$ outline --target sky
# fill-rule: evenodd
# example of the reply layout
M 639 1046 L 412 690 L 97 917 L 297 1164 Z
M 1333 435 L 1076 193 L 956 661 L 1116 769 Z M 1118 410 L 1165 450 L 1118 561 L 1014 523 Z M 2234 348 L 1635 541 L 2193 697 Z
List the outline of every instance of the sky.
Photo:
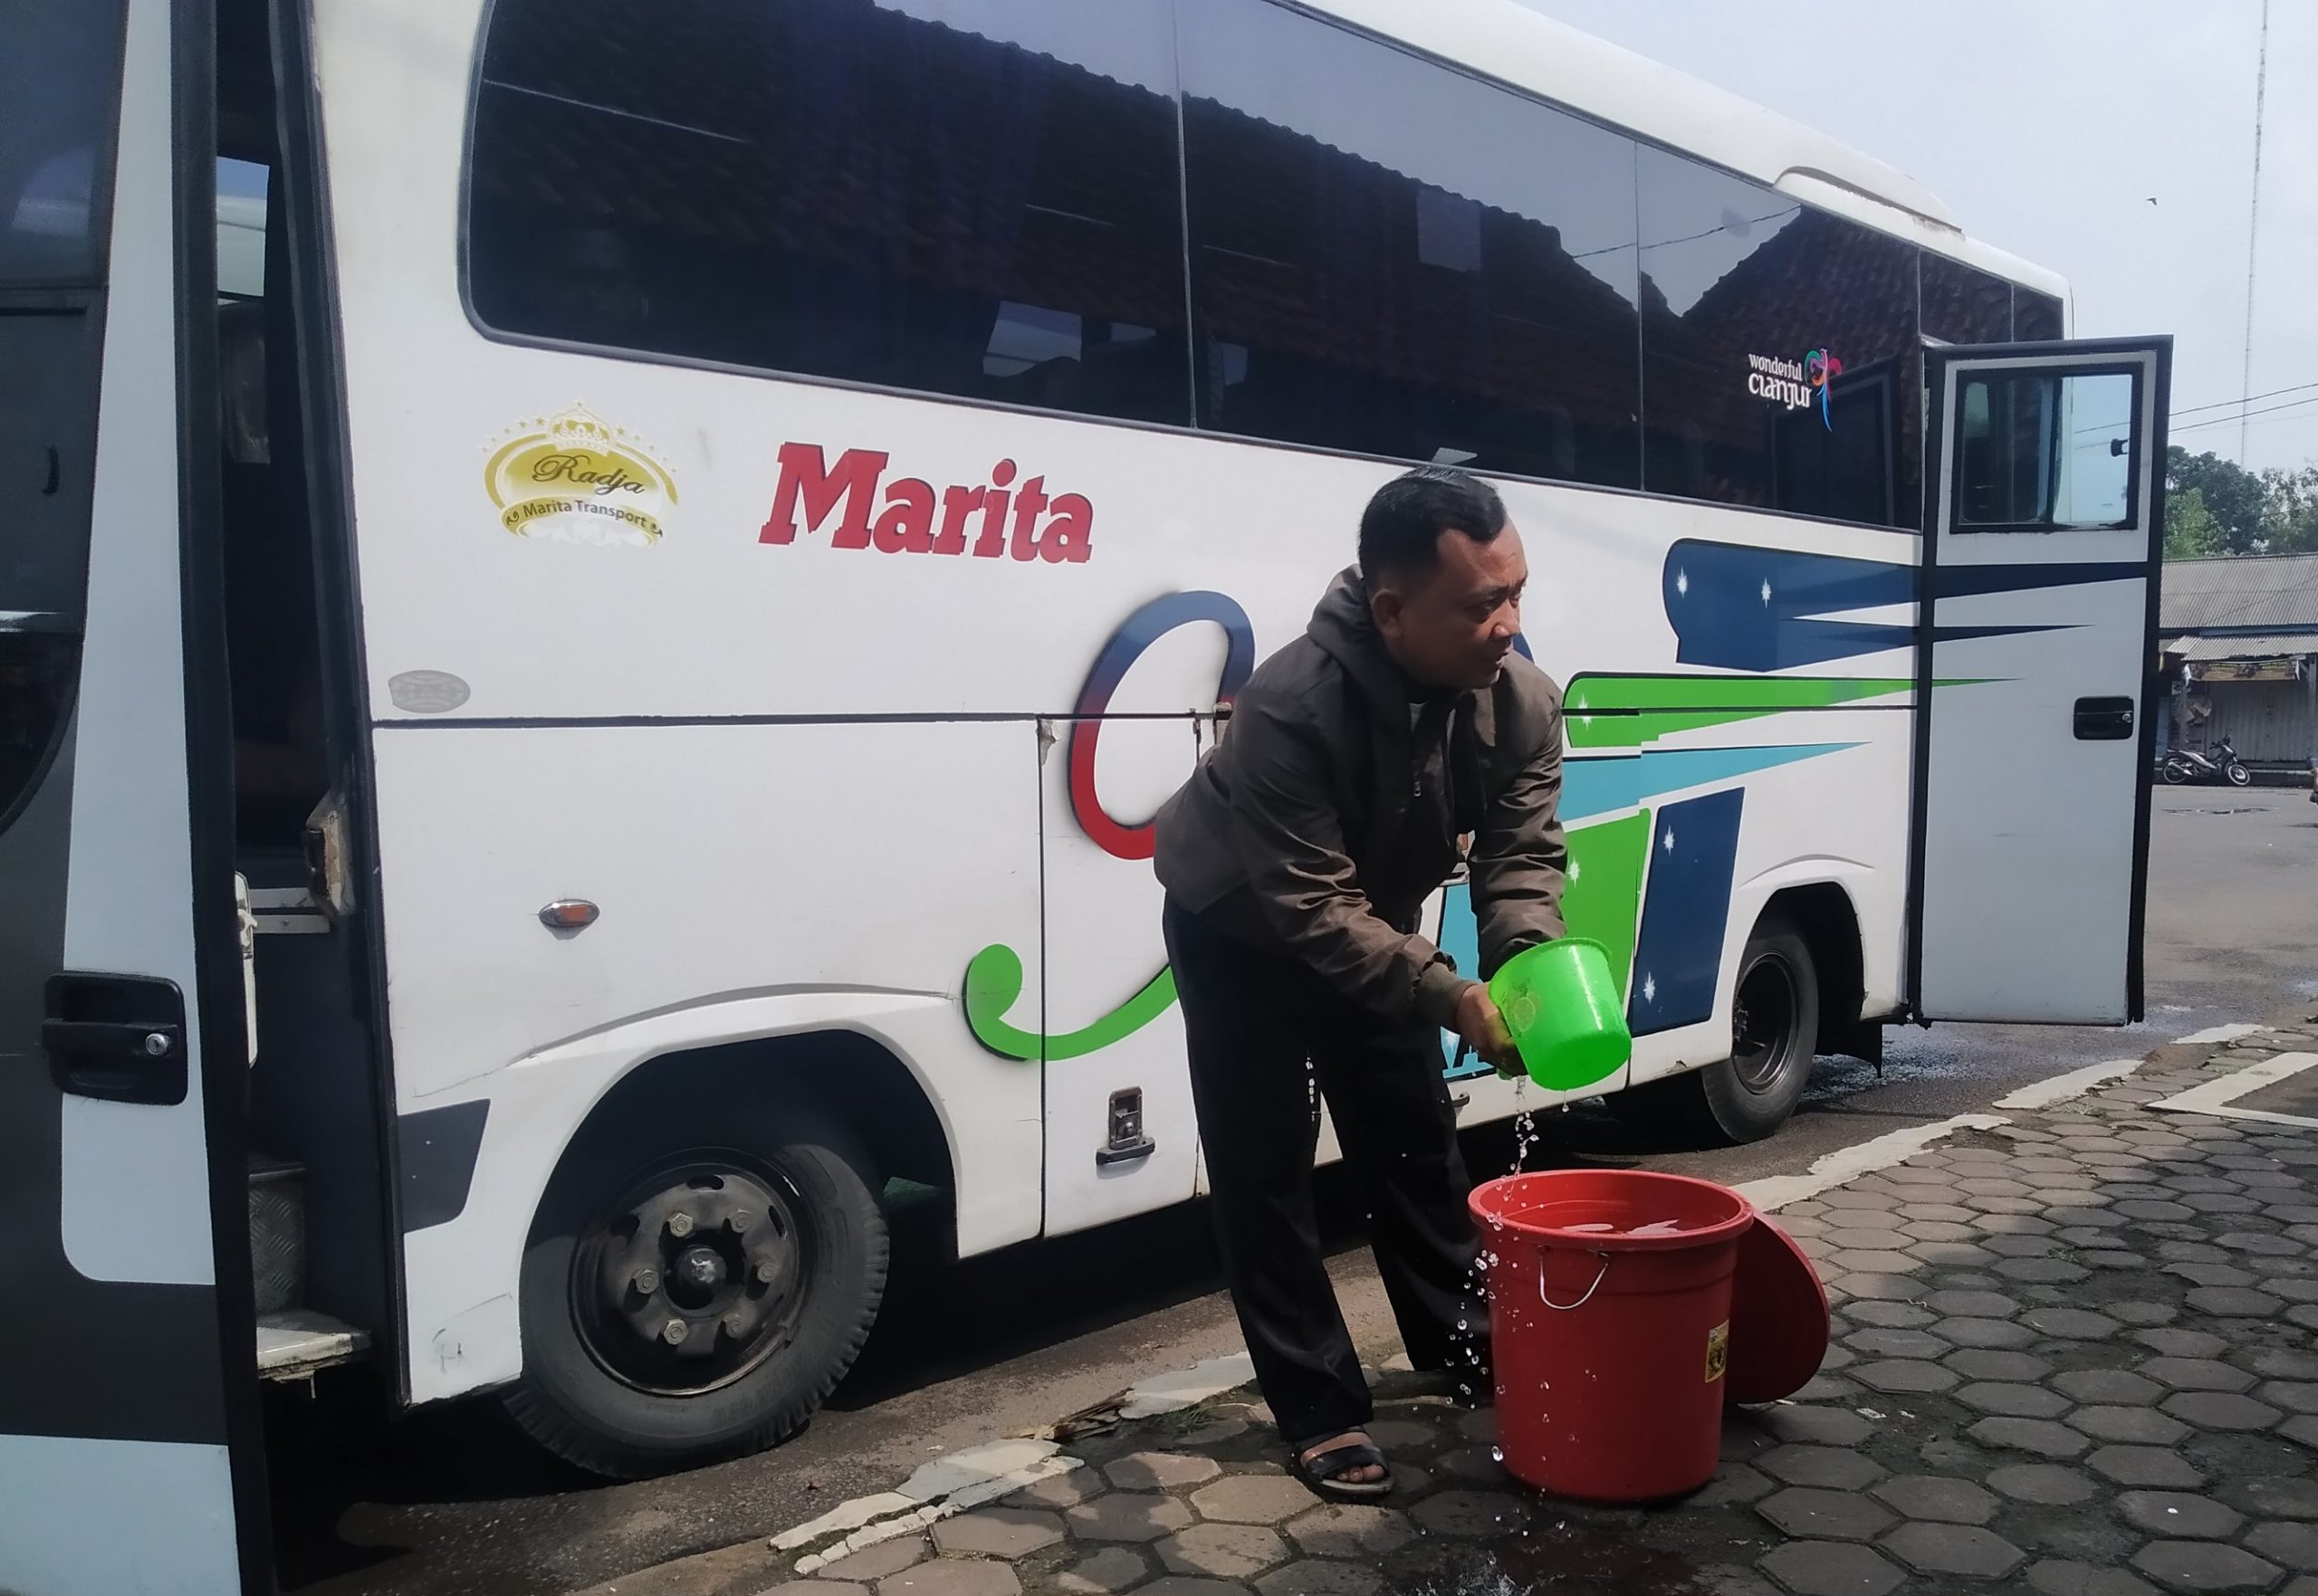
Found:
M 1780 110 L 1913 176 L 1941 198 L 1970 234 L 2063 274 L 2072 284 L 2078 336 L 2175 335 L 2174 440 L 2190 450 L 2239 458 L 2237 410 L 2215 404 L 2318 382 L 2318 0 L 2272 0 L 2250 384 L 2244 379 L 2248 227 L 2259 0 L 1524 0 L 1525 4 L 1598 36 Z M 2248 416 L 2245 463 L 2255 468 L 2318 464 L 2318 385 L 2247 404 Z

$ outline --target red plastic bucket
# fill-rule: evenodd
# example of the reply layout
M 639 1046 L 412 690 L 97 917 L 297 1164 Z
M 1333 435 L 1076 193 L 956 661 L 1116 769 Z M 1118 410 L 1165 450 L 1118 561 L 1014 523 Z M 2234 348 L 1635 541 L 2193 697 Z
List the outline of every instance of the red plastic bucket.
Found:
M 1677 1496 L 1704 1486 L 1717 1469 L 1734 1271 L 1739 1240 L 1755 1223 L 1755 1210 L 1742 1195 L 1708 1181 L 1654 1172 L 1580 1170 L 1520 1174 L 1488 1182 L 1471 1193 L 1489 1288 L 1499 1435 L 1504 1466 L 1514 1477 L 1547 1493 L 1586 1501 L 1632 1503 Z

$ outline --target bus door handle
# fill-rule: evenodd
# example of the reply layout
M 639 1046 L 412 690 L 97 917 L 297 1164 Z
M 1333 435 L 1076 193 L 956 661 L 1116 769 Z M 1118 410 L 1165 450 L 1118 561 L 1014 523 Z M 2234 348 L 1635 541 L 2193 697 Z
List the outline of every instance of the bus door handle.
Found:
M 156 978 L 67 972 L 49 978 L 41 1039 L 55 1085 L 63 1092 L 96 1100 L 169 1106 L 186 1101 L 188 1086 L 185 1008 L 182 991 L 172 982 Z
M 2130 697 L 2087 697 L 2076 700 L 2074 706 L 2074 735 L 2078 741 L 2126 741 L 2133 737 L 2135 727 L 2135 702 Z

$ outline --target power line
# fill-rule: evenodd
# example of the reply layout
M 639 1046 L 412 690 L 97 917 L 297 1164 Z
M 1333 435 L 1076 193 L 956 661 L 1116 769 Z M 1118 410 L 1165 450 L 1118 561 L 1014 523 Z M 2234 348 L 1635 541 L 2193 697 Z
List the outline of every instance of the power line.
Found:
M 2253 416 L 2318 404 L 2318 396 L 2244 412 L 2239 415 L 2217 417 L 2200 422 L 2190 423 L 2186 426 L 2170 429 L 2172 434 L 2220 425 L 2226 425 L 2233 421 L 2243 422 Z M 2241 464 L 2243 447 L 2243 434 L 2241 430 Z
M 2266 76 L 2266 55 L 2270 0 L 2261 0 L 2251 196 L 2249 200 L 2249 234 L 2246 298 L 2246 326 L 2241 387 L 2250 392 L 2253 349 L 2259 191 Z M 2241 416 L 2240 465 L 2244 464 L 2247 451 L 2247 435 Z
M 2249 394 L 2240 398 L 2192 406 L 2174 408 L 2170 414 L 2174 416 L 2191 415 L 2208 410 L 2235 407 L 2254 403 L 2262 399 L 2318 387 L 2318 382 L 2312 382 L 2265 392 L 2260 394 Z

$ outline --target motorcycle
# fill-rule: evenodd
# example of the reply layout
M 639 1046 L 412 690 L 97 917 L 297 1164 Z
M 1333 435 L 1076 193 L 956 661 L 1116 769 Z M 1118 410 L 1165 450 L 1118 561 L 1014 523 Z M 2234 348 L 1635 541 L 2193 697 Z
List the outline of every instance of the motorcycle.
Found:
M 2218 741 L 2210 754 L 2189 749 L 2174 749 L 2166 753 L 2161 770 L 2164 782 L 2176 785 L 2197 781 L 2224 781 L 2237 788 L 2249 787 L 2252 777 L 2227 739 Z

